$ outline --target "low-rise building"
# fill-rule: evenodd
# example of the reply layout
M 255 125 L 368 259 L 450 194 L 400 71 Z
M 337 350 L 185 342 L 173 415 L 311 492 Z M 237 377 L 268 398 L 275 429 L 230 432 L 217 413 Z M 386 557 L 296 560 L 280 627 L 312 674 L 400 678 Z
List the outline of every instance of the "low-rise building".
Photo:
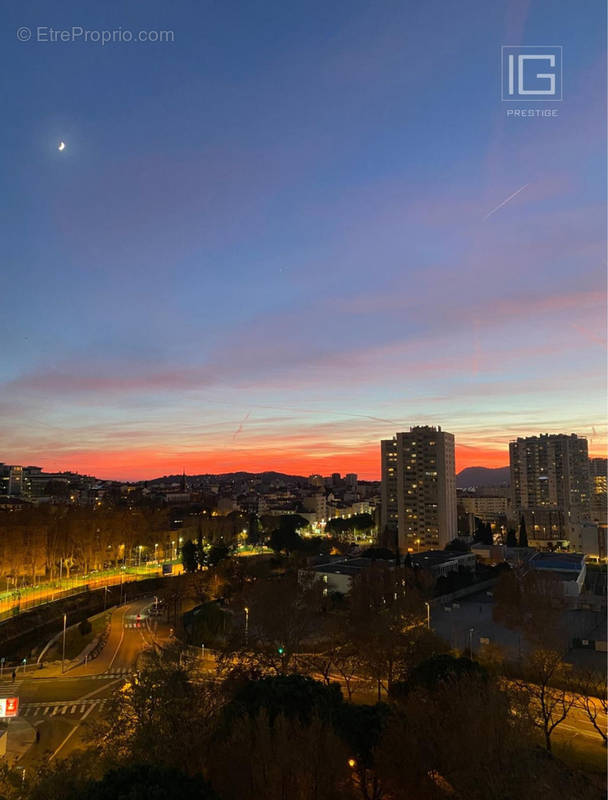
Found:
M 460 497 L 458 502 L 462 507 L 465 513 L 471 514 L 485 522 L 493 522 L 508 515 L 510 511 L 510 506 L 508 498 L 503 496 L 488 496 L 466 495 Z
M 457 572 L 461 567 L 474 572 L 476 564 L 476 557 L 474 553 L 458 553 L 439 550 L 430 550 L 408 555 L 413 567 L 428 570 L 435 578 L 447 575 L 451 572 Z
M 575 597 L 581 594 L 584 586 L 586 573 L 586 559 L 584 554 L 576 553 L 555 553 L 537 552 L 532 555 L 528 562 L 529 567 L 536 570 L 549 572 L 559 577 L 562 583 L 563 592 L 565 596 Z

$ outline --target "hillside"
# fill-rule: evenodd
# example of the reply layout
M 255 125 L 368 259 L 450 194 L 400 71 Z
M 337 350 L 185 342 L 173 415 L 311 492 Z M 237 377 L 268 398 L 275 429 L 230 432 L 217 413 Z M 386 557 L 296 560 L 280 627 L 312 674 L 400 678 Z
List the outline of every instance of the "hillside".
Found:
M 508 466 L 497 468 L 475 467 L 465 468 L 456 475 L 456 484 L 457 488 L 485 487 L 510 486 L 510 470 Z

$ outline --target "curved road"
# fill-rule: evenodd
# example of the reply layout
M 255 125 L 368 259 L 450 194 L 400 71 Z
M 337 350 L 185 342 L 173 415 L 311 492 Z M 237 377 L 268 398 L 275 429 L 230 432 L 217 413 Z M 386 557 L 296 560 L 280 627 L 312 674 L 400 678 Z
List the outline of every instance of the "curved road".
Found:
M 39 738 L 18 761 L 19 765 L 28 768 L 47 760 L 66 757 L 77 748 L 85 746 L 86 722 L 104 713 L 105 702 L 135 670 L 139 656 L 155 639 L 159 642 L 168 639 L 170 628 L 161 617 L 152 619 L 148 613 L 153 601 L 151 597 L 117 608 L 112 612 L 110 633 L 104 649 L 97 658 L 64 674 L 49 674 L 50 670 L 46 669 L 25 678 L 18 678 L 14 685 L 10 679 L 0 682 L 0 694 L 6 696 L 13 693 L 19 695 L 20 705 L 19 716 L 32 725 L 39 734 Z

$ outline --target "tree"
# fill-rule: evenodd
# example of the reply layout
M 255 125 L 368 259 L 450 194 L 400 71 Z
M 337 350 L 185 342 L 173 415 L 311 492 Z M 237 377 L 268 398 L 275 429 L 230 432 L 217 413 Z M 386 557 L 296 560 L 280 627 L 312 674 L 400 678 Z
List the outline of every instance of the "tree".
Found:
M 186 797 L 192 800 L 216 800 L 216 796 L 202 776 L 190 777 L 174 767 L 166 767 L 151 763 L 124 766 L 108 771 L 101 780 L 89 782 L 73 800 L 115 800 L 119 798 L 127 798 L 131 800 L 172 800 L 176 797 Z
M 591 669 L 578 671 L 574 680 L 574 688 L 577 695 L 575 705 L 584 711 L 594 728 L 601 737 L 605 746 L 608 744 L 608 739 L 605 721 L 608 710 L 608 699 L 604 674 Z
M 309 725 L 313 717 L 328 721 L 335 721 L 342 708 L 343 700 L 339 685 L 335 682 L 328 685 L 296 673 L 284 675 L 265 676 L 257 680 L 248 681 L 236 693 L 224 709 L 223 714 L 229 725 L 233 724 L 236 718 L 248 715 L 254 719 L 263 711 L 271 725 L 280 714 L 287 719 L 296 719 Z
M 375 768 L 386 797 L 395 800 L 410 800 L 414 798 L 466 798 L 470 800 L 534 800 L 539 797 L 561 797 L 594 798 L 599 796 L 597 788 L 590 786 L 590 782 L 534 746 L 533 729 L 527 717 L 513 714 L 509 696 L 497 681 L 464 674 L 440 682 L 433 688 L 416 687 L 406 696 L 391 704 L 392 713 L 375 752 Z
M 480 682 L 487 680 L 488 676 L 484 668 L 475 661 L 465 657 L 456 657 L 446 653 L 436 655 L 418 664 L 410 671 L 407 682 L 408 690 L 421 687 L 430 691 L 459 680 L 473 680 Z
M 509 528 L 507 531 L 506 546 L 510 548 L 514 548 L 517 547 L 517 537 L 515 529 Z
M 304 549 L 304 543 L 297 531 L 310 525 L 307 520 L 301 516 L 296 514 L 286 514 L 279 517 L 278 524 L 272 530 L 269 543 L 271 548 L 277 553 L 283 552 L 290 553 L 294 551 Z
M 375 753 L 387 724 L 389 716 L 389 707 L 381 702 L 374 705 L 357 705 L 349 703 L 342 706 L 338 719 L 337 728 L 342 738 L 348 745 L 352 757 L 349 762 L 355 778 L 354 783 L 361 797 L 365 800 L 380 800 L 383 796 L 382 786 L 375 768 Z
M 152 651 L 148 657 L 148 664 L 113 700 L 110 711 L 98 729 L 93 732 L 94 741 L 98 743 L 102 755 L 118 764 L 151 763 L 169 767 L 183 765 L 189 775 L 198 775 L 206 766 L 205 751 L 220 700 L 216 687 L 192 682 L 185 668 L 180 665 L 181 653 L 178 648 L 166 648 L 160 655 Z
M 216 566 L 222 561 L 228 557 L 230 553 L 230 549 L 228 546 L 219 544 L 214 544 L 209 550 L 206 555 L 206 564 L 210 567 Z
M 564 596 L 559 577 L 553 573 L 530 569 L 509 569 L 500 575 L 494 591 L 493 619 L 511 628 L 520 630 L 532 646 L 559 649 L 567 644 L 567 635 L 563 625 Z
M 249 544 L 254 546 L 258 544 L 260 540 L 259 520 L 256 514 L 252 513 L 249 517 L 248 530 L 248 540 Z
M 526 526 L 525 516 L 522 514 L 521 516 L 519 530 L 519 547 L 524 548 L 528 548 L 528 539 L 527 535 Z
M 375 681 L 380 701 L 382 687 L 388 690 L 391 684 L 406 668 L 409 652 L 409 643 L 415 631 L 424 625 L 425 613 L 423 597 L 417 585 L 414 571 L 404 568 L 389 568 L 377 562 L 354 577 L 350 595 L 349 637 L 360 653 L 368 675 Z
M 347 641 L 334 649 L 332 662 L 331 662 L 343 681 L 349 702 L 352 700 L 354 681 L 361 670 L 363 660 L 357 649 L 352 642 Z
M 222 735 L 214 738 L 209 765 L 209 774 L 212 784 L 223 800 L 308 800 L 349 800 L 353 798 L 350 772 L 348 766 L 349 752 L 347 747 L 335 732 L 333 726 L 314 714 L 309 722 L 279 714 L 272 721 L 262 710 L 255 718 L 247 715 L 239 719 Z
M 277 674 L 289 673 L 293 670 L 306 638 L 315 630 L 322 603 L 322 588 L 317 581 L 299 580 L 296 574 L 290 573 L 277 579 L 257 581 L 249 585 L 234 609 L 232 630 L 219 658 L 219 667 L 226 672 L 231 672 L 236 662 L 242 667 L 272 671 Z
M 191 573 L 195 572 L 199 567 L 196 545 L 191 541 L 186 541 L 181 549 L 181 557 L 182 563 L 186 572 Z
M 493 545 L 493 536 L 491 527 L 490 523 L 487 523 L 481 520 L 476 518 L 477 528 L 476 526 L 475 540 L 483 544 L 488 545 Z
M 556 728 L 565 721 L 576 699 L 575 694 L 563 687 L 565 675 L 562 657 L 558 652 L 547 649 L 536 649 L 524 661 L 524 679 L 514 681 L 514 700 L 521 714 L 526 714 L 535 727 L 542 732 L 546 749 L 551 753 L 552 745 L 551 737 Z
M 303 542 L 296 530 L 289 527 L 282 527 L 272 532 L 269 543 L 271 548 L 277 553 L 285 552 L 289 554 L 294 551 L 302 549 Z
M 337 517 L 330 519 L 326 524 L 325 531 L 339 537 L 348 534 L 364 533 L 370 531 L 374 526 L 374 521 L 372 516 L 367 513 L 353 515 L 347 518 Z

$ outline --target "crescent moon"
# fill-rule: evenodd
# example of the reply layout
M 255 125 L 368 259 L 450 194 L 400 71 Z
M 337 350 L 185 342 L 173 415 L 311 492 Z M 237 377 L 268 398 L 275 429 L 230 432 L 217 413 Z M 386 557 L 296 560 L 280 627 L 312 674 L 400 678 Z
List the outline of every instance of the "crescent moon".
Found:
M 63 151 L 64 150 L 66 146 L 64 142 L 62 141 L 61 141 L 58 146 L 58 150 L 61 151 Z

